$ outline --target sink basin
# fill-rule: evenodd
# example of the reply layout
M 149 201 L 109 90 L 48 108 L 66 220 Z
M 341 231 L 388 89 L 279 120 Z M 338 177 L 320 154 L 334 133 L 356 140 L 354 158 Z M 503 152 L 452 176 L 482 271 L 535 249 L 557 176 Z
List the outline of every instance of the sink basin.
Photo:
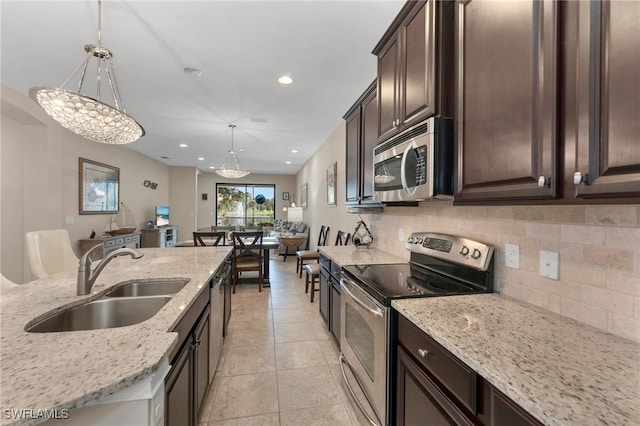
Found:
M 41 333 L 71 331 L 101 329 L 121 327 L 136 324 L 152 317 L 172 298 L 168 296 L 156 296 L 154 297 L 100 299 L 64 310 L 45 319 L 26 329 L 27 332 Z
M 105 296 L 110 297 L 131 297 L 148 296 L 169 295 L 173 295 L 180 291 L 189 281 L 185 279 L 164 279 L 162 280 L 138 281 L 130 282 L 107 293 Z

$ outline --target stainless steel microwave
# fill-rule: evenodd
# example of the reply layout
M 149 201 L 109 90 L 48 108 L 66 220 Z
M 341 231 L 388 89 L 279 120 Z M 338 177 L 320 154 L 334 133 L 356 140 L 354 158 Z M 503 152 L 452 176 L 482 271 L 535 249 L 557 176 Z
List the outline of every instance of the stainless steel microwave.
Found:
M 375 200 L 388 203 L 426 200 L 434 198 L 452 199 L 453 193 L 453 120 L 449 118 L 433 117 L 424 122 L 409 129 L 376 146 L 374 150 L 374 180 Z

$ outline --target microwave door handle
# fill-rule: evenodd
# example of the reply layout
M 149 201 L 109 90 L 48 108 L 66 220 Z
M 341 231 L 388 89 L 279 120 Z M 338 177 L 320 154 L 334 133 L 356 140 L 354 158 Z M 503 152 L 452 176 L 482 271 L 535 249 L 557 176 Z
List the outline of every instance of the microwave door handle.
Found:
M 408 155 L 411 150 L 415 147 L 413 143 L 409 143 L 405 149 L 402 155 L 401 164 L 401 183 L 403 188 L 409 196 L 413 196 L 417 191 L 417 187 L 409 188 L 409 187 L 406 181 L 406 164 Z M 416 171 L 411 171 L 414 173 Z
M 349 297 L 351 299 L 372 315 L 376 317 L 383 317 L 383 313 L 378 309 L 373 309 L 365 304 L 350 291 L 347 287 L 345 283 L 344 279 L 340 279 L 340 287 Z

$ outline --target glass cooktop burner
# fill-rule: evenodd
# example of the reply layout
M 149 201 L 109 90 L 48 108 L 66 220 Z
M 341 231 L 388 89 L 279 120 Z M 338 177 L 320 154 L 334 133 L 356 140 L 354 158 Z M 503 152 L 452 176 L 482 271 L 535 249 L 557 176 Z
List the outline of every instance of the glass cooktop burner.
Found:
M 408 263 L 400 264 L 369 265 L 363 266 L 347 266 L 343 269 L 355 279 L 357 283 L 364 286 L 366 291 L 379 301 L 389 306 L 392 299 L 416 297 L 429 297 L 482 292 L 482 290 L 461 282 L 456 281 L 447 277 L 435 274 L 427 270 Z

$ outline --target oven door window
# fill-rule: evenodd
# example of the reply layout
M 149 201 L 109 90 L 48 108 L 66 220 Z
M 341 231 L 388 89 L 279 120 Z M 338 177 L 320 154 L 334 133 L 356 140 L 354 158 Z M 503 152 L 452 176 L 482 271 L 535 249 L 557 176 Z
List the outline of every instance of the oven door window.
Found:
M 375 357 L 374 343 L 375 343 L 374 333 L 367 322 L 353 306 L 346 304 L 345 308 L 345 336 L 348 343 L 364 368 L 371 381 L 374 381 L 375 371 L 374 363 Z

